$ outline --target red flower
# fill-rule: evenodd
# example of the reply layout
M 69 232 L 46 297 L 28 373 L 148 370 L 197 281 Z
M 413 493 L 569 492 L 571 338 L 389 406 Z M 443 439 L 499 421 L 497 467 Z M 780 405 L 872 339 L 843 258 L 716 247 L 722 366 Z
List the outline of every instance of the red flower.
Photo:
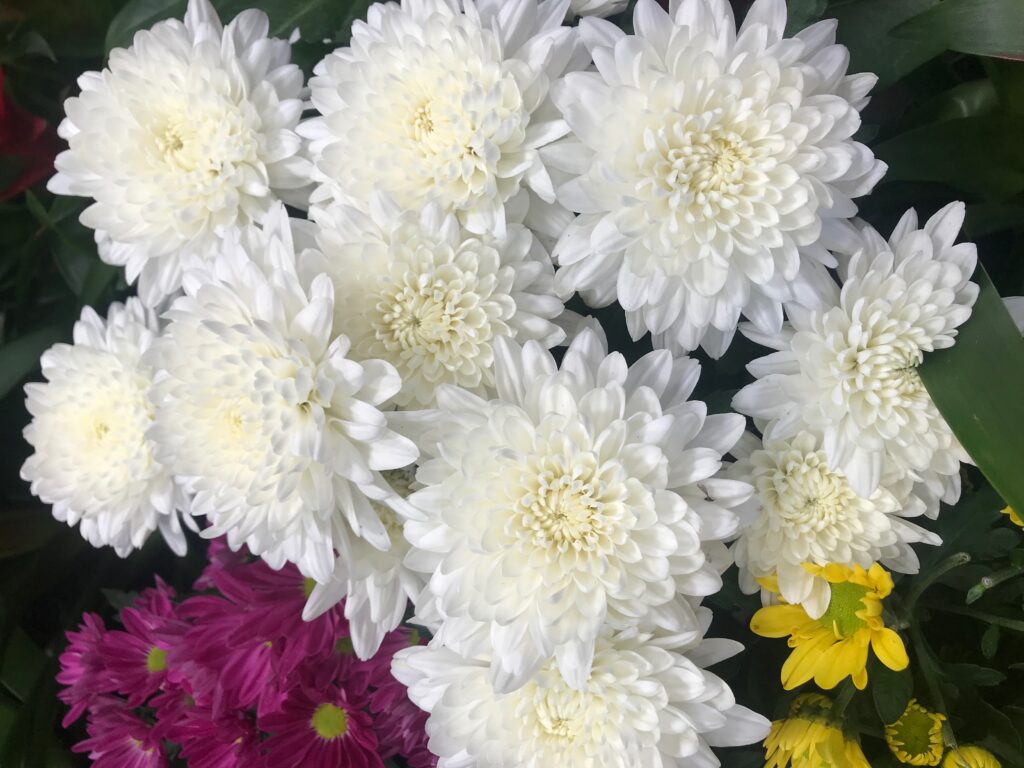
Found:
M 56 133 L 45 120 L 30 113 L 10 100 L 4 90 L 4 72 L 0 67 L 0 162 L 3 166 L 14 165 L 14 178 L 9 172 L 0 177 L 0 184 L 9 183 L 5 188 L 0 189 L 0 202 L 8 200 L 21 193 L 52 173 L 54 169 L 54 159 L 61 146 Z

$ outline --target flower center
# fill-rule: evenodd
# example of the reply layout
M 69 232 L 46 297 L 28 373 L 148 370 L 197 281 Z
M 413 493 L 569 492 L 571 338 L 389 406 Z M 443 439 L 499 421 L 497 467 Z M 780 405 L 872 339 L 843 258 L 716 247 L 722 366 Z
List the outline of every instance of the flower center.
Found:
M 537 701 L 535 711 L 536 719 L 542 733 L 558 741 L 569 742 L 573 741 L 585 731 L 585 718 L 587 702 L 587 694 L 572 690 L 563 689 L 560 685 L 558 688 L 545 691 L 543 696 Z
M 411 122 L 413 137 L 418 141 L 424 141 L 429 135 L 433 133 L 435 128 L 431 110 L 430 102 L 426 101 L 419 106 L 415 111 Z
M 323 703 L 318 706 L 313 715 L 310 722 L 314 730 L 320 738 L 329 741 L 343 737 L 348 732 L 348 716 L 345 710 L 330 703 Z
M 719 126 L 701 127 L 692 115 L 667 128 L 645 138 L 645 154 L 640 158 L 648 179 L 642 185 L 656 184 L 660 189 L 660 196 L 667 195 L 672 208 L 681 204 L 717 202 L 739 193 L 743 190 L 746 171 L 751 162 L 750 146 L 739 134 Z
M 309 598 L 318 583 L 315 580 L 309 577 L 305 577 L 303 580 L 303 595 L 305 598 Z
M 110 426 L 104 421 L 97 419 L 93 426 L 93 433 L 98 441 L 102 441 L 110 431 Z
M 840 638 L 848 638 L 867 626 L 867 622 L 856 614 L 865 608 L 863 598 L 869 591 L 867 587 L 848 582 L 831 583 L 831 597 L 829 605 L 826 611 L 819 620 L 822 625 L 831 630 Z
M 552 469 L 539 473 L 528 485 L 528 492 L 520 501 L 521 522 L 537 547 L 551 548 L 563 553 L 570 549 L 590 552 L 598 548 L 602 538 L 606 537 L 605 525 L 601 514 L 604 506 L 597 498 L 597 489 L 583 473 Z
M 775 459 L 776 469 L 767 472 L 757 480 L 759 493 L 779 519 L 788 526 L 806 530 L 820 531 L 830 528 L 849 515 L 849 511 L 857 498 L 845 477 L 829 469 L 823 452 L 807 453 L 792 451 Z
M 907 762 L 915 758 L 934 758 L 934 762 L 920 763 L 933 765 L 937 764 L 942 754 L 941 732 L 943 716 L 929 712 L 913 700 L 898 721 L 886 727 L 886 738 L 891 747 L 895 746 L 902 761 Z
M 151 674 L 157 674 L 167 669 L 167 651 L 154 645 L 148 652 L 146 660 L 146 669 Z

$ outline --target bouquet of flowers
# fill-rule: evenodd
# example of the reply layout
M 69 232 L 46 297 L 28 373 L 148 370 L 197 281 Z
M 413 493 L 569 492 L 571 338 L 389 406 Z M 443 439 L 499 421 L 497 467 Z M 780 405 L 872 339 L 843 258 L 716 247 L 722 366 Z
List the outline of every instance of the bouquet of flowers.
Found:
M 936 651 L 924 633 L 939 592 L 969 582 L 958 626 L 988 618 L 980 648 L 996 658 L 1002 631 L 1021 632 L 1023 483 L 1008 466 L 1024 438 L 993 393 L 1024 366 L 1024 305 L 1000 298 L 963 228 L 984 233 L 967 204 L 933 195 L 892 218 L 867 215 L 888 164 L 874 152 L 861 120 L 878 76 L 853 70 L 833 20 L 814 21 L 813 3 L 756 0 L 739 14 L 727 0 L 406 0 L 371 5 L 326 40 L 316 24 L 327 6 L 194 1 L 182 5 L 133 0 L 113 19 L 104 69 L 82 73 L 63 105 L 50 211 L 29 193 L 42 222 L 66 220 L 93 241 L 105 313 L 82 300 L 72 336 L 41 353 L 42 380 L 25 386 L 29 455 L 19 471 L 34 495 L 89 543 L 133 562 L 154 538 L 172 580 L 131 594 L 138 577 L 108 583 L 117 618 L 86 611 L 59 657 L 58 690 L 76 746 L 98 768 L 322 768 L 402 766 L 456 768 L 692 768 L 724 765 L 811 768 L 911 765 L 992 768 L 1024 761 L 1023 717 L 976 693 L 1010 668 L 967 664 L 964 650 Z M 1001 718 L 987 731 L 969 713 L 976 699 Z M 1000 587 L 986 612 L 968 607 Z M 17 195 L 46 173 L 21 175 Z

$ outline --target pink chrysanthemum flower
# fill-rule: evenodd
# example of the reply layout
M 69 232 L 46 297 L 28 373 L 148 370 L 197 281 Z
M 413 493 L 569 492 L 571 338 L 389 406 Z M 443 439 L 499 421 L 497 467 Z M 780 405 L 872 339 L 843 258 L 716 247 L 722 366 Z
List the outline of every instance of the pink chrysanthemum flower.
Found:
M 247 768 L 261 764 L 260 733 L 251 717 L 239 711 L 216 719 L 209 710 L 193 709 L 179 728 L 182 757 L 190 768 Z
M 383 761 L 378 752 L 378 742 L 371 718 L 364 710 L 366 703 L 363 695 L 356 689 L 332 687 L 319 689 L 300 684 L 289 695 L 280 711 L 259 720 L 260 729 L 272 734 L 264 743 L 266 768 L 383 768 Z
M 74 751 L 88 754 L 94 768 L 167 768 L 168 761 L 162 745 L 148 725 L 131 712 L 122 699 L 111 697 L 103 697 L 90 708 L 87 724 L 89 738 L 74 746 Z
M 57 696 L 70 708 L 62 722 L 62 726 L 66 728 L 80 717 L 100 694 L 112 692 L 114 687 L 106 673 L 100 649 L 106 637 L 106 628 L 101 618 L 95 613 L 85 613 L 79 630 L 67 633 L 69 645 L 59 658 L 61 668 L 55 679 L 64 686 Z
M 114 690 L 127 696 L 128 707 L 138 707 L 161 688 L 167 674 L 169 645 L 162 634 L 175 619 L 173 599 L 174 591 L 158 578 L 156 588 L 144 591 L 132 606 L 124 609 L 120 617 L 125 631 L 113 630 L 107 633 L 101 649 L 105 669 L 110 678 Z

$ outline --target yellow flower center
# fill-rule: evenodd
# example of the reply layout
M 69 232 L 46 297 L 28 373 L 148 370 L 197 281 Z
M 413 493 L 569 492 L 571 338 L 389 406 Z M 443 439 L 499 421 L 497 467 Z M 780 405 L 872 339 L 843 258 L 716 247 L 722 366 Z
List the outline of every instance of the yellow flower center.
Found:
M 868 592 L 868 588 L 857 584 L 845 582 L 831 584 L 831 599 L 827 609 L 820 619 L 821 624 L 830 629 L 839 637 L 844 638 L 851 637 L 859 630 L 864 628 L 868 625 L 857 613 L 864 608 L 863 599 Z
M 167 651 L 154 645 L 148 652 L 146 660 L 146 668 L 149 673 L 154 674 L 164 671 L 167 667 Z
M 348 717 L 345 710 L 330 703 L 323 703 L 317 707 L 310 721 L 315 732 L 324 740 L 332 740 L 343 737 L 348 732 Z
M 313 578 L 305 577 L 303 581 L 303 594 L 305 598 L 309 598 L 316 586 L 316 582 Z

